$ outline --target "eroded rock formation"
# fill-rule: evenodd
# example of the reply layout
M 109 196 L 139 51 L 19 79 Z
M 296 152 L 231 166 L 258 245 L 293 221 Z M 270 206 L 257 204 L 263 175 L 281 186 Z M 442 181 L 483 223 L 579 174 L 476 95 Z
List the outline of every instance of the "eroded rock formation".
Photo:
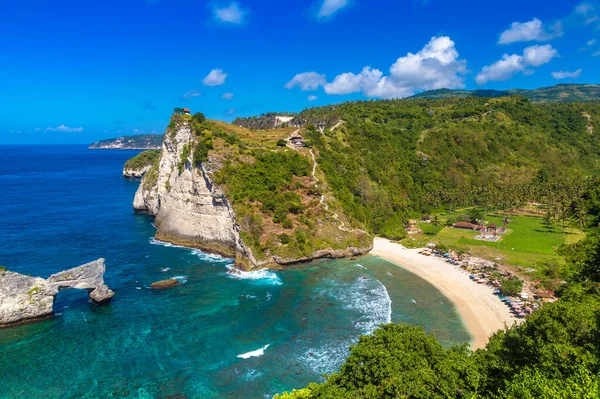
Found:
M 156 216 L 155 224 L 157 228 L 156 238 L 162 240 L 197 248 L 231 257 L 235 256 L 239 235 L 235 224 L 233 212 L 222 190 L 213 184 L 204 167 L 198 168 L 192 166 L 192 154 L 188 152 L 186 157 L 186 149 L 193 145 L 194 136 L 189 125 L 185 124 L 177 129 L 174 134 L 166 134 L 158 167 L 146 173 L 135 195 L 133 206 L 135 211 Z
M 64 271 L 51 275 L 47 280 L 40 277 L 33 277 L 9 271 L 0 271 L 0 327 L 46 318 L 53 315 L 53 302 L 59 291 L 71 288 L 87 290 L 89 296 L 93 303 L 101 305 L 110 302 L 115 293 L 105 285 L 103 277 L 105 270 L 104 258 Z

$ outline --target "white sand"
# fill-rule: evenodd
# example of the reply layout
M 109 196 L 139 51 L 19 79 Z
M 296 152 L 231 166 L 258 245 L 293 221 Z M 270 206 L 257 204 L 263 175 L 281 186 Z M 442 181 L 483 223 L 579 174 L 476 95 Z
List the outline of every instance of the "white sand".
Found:
M 418 253 L 420 249 L 407 249 L 401 245 L 382 238 L 375 238 L 372 255 L 378 256 L 403 268 L 429 282 L 452 301 L 470 333 L 473 337 L 472 349 L 484 348 L 490 336 L 498 330 L 504 328 L 505 324 L 510 326 L 518 320 L 510 313 L 509 309 L 493 292 L 491 288 L 482 284 L 478 284 L 470 279 L 468 273 L 446 262 L 442 259 L 434 256 L 428 257 Z

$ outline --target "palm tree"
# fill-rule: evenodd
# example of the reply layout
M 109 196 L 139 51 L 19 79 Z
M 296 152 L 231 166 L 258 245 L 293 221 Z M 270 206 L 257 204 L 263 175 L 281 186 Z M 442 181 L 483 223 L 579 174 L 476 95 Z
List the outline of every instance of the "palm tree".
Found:
M 440 221 L 438 215 L 433 215 L 431 218 L 431 223 L 435 226 L 437 227 L 440 223 Z
M 561 206 L 561 208 L 559 216 L 559 220 L 561 221 L 563 234 L 565 230 L 565 225 L 568 221 L 570 218 L 570 209 L 563 203 Z
M 552 223 L 553 217 L 552 211 L 551 211 L 549 207 L 544 217 L 544 224 L 549 228 Z

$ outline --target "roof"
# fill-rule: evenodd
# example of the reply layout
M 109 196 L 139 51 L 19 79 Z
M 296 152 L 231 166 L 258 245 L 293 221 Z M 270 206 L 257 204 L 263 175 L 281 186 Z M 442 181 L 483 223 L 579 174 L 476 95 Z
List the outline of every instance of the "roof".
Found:
M 188 108 L 183 108 L 183 112 L 188 113 L 190 113 L 190 109 Z
M 453 227 L 460 228 L 466 228 L 473 229 L 478 228 L 476 227 L 478 226 L 468 222 L 458 222 L 454 224 Z
M 497 226 L 496 224 L 492 223 L 491 223 L 487 226 L 490 228 L 496 228 Z

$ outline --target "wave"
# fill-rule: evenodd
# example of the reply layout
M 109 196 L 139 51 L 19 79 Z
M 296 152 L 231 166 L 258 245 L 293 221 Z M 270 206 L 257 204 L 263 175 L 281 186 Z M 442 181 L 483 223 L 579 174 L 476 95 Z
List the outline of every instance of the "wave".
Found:
M 159 240 L 154 237 L 150 237 L 149 243 L 153 245 L 158 245 L 166 247 L 171 247 L 184 249 L 189 250 L 191 254 L 196 256 L 202 260 L 212 262 L 216 262 L 233 263 L 233 259 L 225 258 L 217 254 L 206 253 L 194 248 L 188 247 L 167 242 Z
M 274 285 L 281 285 L 283 284 L 278 275 L 274 272 L 272 270 L 264 269 L 253 271 L 244 271 L 237 269 L 232 265 L 226 265 L 228 270 L 227 275 L 230 278 L 241 280 L 265 280 Z
M 187 276 L 175 276 L 171 278 L 179 282 L 179 284 L 185 284 L 187 281 Z
M 367 269 L 366 267 L 360 264 L 357 263 L 354 265 L 362 269 Z
M 357 311 L 358 316 L 354 321 L 354 326 L 364 334 L 370 334 L 380 325 L 390 323 L 392 311 L 391 306 L 391 299 L 385 286 L 378 280 L 371 276 L 362 276 L 357 278 L 351 286 L 342 287 L 338 287 L 336 296 L 344 305 L 346 309 Z
M 238 358 L 247 359 L 251 357 L 258 357 L 263 355 L 265 351 L 271 344 L 268 344 L 263 347 L 257 350 L 249 352 L 239 355 L 237 355 Z

